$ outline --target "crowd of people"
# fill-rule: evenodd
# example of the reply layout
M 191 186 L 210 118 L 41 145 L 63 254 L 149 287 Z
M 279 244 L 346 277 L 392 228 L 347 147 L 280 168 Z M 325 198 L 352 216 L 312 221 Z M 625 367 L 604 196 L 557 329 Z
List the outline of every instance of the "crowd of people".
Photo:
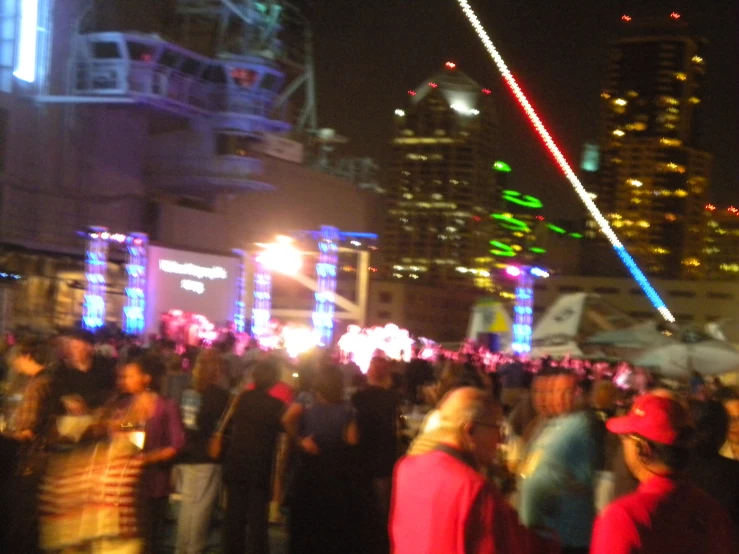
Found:
M 543 359 L 526 361 L 470 349 L 429 360 L 416 356 L 408 363 L 375 355 L 365 376 L 354 363 L 319 348 L 294 360 L 281 350 L 263 351 L 257 342 L 225 334 L 211 346 L 187 347 L 153 336 L 145 346 L 132 337 L 103 340 L 86 331 L 71 330 L 52 337 L 24 337 L 6 344 L 0 362 L 4 372 L 1 457 L 3 507 L 0 537 L 3 552 L 162 552 L 173 546 L 177 554 L 203 553 L 212 547 L 227 554 L 269 553 L 269 525 L 285 526 L 291 554 L 561 553 L 739 553 L 739 394 L 718 380 L 706 382 L 697 375 L 683 386 L 666 387 L 647 372 L 621 364 Z

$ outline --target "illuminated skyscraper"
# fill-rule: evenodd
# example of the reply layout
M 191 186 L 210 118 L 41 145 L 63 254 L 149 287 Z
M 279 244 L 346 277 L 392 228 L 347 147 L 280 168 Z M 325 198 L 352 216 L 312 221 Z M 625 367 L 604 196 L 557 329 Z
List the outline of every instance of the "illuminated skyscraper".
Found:
M 490 243 L 493 226 L 490 216 L 496 203 L 496 172 L 492 167 L 495 161 L 497 123 L 491 93 L 448 62 L 443 70 L 408 92 L 406 106 L 395 111 L 395 134 L 392 140 L 394 159 L 388 184 L 387 199 L 388 207 L 382 239 L 382 250 L 386 274 L 397 279 L 417 280 L 429 283 L 471 281 L 470 276 L 483 276 L 490 268 Z
M 664 278 L 699 278 L 703 274 L 701 251 L 705 228 L 702 212 L 706 203 L 712 156 L 700 148 L 700 127 L 705 41 L 692 35 L 679 13 L 667 11 L 658 17 L 640 18 L 638 14 L 623 14 L 624 35 L 612 43 L 609 52 L 606 81 L 602 93 L 603 128 L 600 141 L 601 161 L 598 185 L 594 187 L 600 207 L 606 213 L 629 250 L 643 263 L 647 273 Z
M 702 250 L 702 259 L 705 266 L 705 275 L 708 280 L 739 280 L 739 209 L 733 206 L 726 208 L 719 208 L 709 203 L 705 208 L 707 232 Z

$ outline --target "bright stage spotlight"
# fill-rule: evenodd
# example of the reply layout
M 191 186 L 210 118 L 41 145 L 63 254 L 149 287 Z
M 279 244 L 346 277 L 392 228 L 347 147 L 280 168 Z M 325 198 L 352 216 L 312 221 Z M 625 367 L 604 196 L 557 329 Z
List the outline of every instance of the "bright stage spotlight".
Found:
M 266 244 L 259 244 L 264 250 L 256 256 L 256 261 L 260 264 L 272 271 L 289 275 L 294 275 L 298 273 L 302 266 L 302 255 L 295 245 L 292 238 L 284 236 L 278 236 L 274 243 Z

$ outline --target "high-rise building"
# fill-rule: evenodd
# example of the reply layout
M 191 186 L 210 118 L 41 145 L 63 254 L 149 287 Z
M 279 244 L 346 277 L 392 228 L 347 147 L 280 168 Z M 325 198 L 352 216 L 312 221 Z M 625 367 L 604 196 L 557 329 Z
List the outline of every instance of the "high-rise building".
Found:
M 475 277 L 487 277 L 492 261 L 489 253 L 493 227 L 490 217 L 497 199 L 495 162 L 497 121 L 491 91 L 486 89 L 448 62 L 443 70 L 408 92 L 406 106 L 395 111 L 395 132 L 392 142 L 394 158 L 387 185 L 387 212 L 381 244 L 385 273 L 393 278 L 432 283 L 473 282 Z
M 679 13 L 668 11 L 657 17 L 639 17 L 638 13 L 622 16 L 624 34 L 610 45 L 608 56 L 606 81 L 601 94 L 603 121 L 600 143 L 601 156 L 598 182 L 594 189 L 600 208 L 606 213 L 619 236 L 649 274 L 665 278 L 700 278 L 703 272 L 701 252 L 705 229 L 703 214 L 709 183 L 712 156 L 701 148 L 700 123 L 705 65 L 704 55 L 705 41 L 693 35 Z
M 739 208 L 732 206 L 725 208 L 718 208 L 714 205 L 710 204 L 705 206 L 706 226 L 707 230 L 704 244 L 702 250 L 702 255 L 706 278 L 710 280 L 739 280 Z

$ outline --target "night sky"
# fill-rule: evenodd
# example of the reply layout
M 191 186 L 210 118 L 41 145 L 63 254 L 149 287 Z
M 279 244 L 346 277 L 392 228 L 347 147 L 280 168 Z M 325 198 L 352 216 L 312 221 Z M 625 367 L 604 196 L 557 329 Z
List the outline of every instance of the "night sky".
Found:
M 455 0 L 314 0 L 311 17 L 313 21 L 319 126 L 332 128 L 352 141 L 338 150 L 339 155 L 375 157 L 385 167 L 389 161 L 393 111 L 407 103 L 407 91 L 425 82 L 449 60 L 497 95 L 501 124 L 501 157 L 513 166 L 512 185 L 520 190 L 541 196 L 547 209 L 571 218 L 581 213 L 576 196 L 554 165 L 518 107 Z M 624 2 L 604 0 L 472 0 L 472 5 L 501 54 L 573 166 L 578 166 L 583 142 L 597 142 L 599 125 L 599 94 L 603 83 L 608 40 L 617 37 Z M 717 204 L 739 203 L 739 140 L 737 130 L 739 107 L 739 3 L 734 0 L 676 1 L 672 3 L 710 44 L 706 57 L 708 74 L 703 93 L 704 117 L 702 125 L 703 147 L 715 156 L 710 196 Z M 651 7 L 661 0 L 650 0 Z

